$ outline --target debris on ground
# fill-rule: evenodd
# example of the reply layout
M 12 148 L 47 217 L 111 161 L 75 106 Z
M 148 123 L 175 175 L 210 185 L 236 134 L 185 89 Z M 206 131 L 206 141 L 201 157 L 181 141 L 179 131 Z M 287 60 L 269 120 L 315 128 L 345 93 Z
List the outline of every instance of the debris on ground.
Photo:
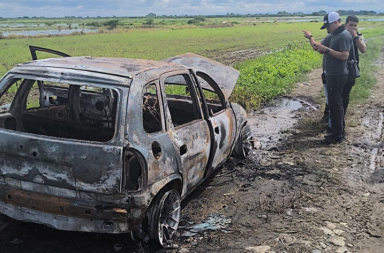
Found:
M 230 232 L 226 230 L 231 222 L 231 219 L 226 218 L 226 216 L 219 213 L 212 213 L 202 222 L 204 223 L 197 224 L 186 228 L 187 230 L 186 232 L 182 234 L 182 237 L 192 237 L 196 235 L 196 234 L 200 234 L 208 230 L 214 231 L 215 230 L 222 230 L 226 232 Z

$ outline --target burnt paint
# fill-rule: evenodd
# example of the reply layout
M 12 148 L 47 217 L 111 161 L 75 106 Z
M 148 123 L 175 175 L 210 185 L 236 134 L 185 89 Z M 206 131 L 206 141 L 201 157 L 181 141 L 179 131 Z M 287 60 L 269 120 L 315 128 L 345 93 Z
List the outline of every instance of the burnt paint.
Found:
M 226 128 L 225 127 L 223 123 L 224 122 L 221 122 L 219 123 L 220 127 L 220 132 L 221 136 L 220 140 L 219 149 L 222 149 L 223 148 L 225 144 L 225 140 L 227 136 Z

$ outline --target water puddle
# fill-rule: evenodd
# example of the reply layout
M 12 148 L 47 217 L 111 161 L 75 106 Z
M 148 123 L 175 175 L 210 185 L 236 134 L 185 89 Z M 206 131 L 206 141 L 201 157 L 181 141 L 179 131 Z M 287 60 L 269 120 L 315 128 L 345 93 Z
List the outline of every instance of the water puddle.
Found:
M 252 114 L 248 115 L 248 121 L 255 139 L 261 144 L 262 149 L 267 150 L 275 147 L 278 142 L 282 140 L 284 131 L 292 128 L 303 112 L 317 110 L 317 108 L 308 102 L 299 100 L 282 97 L 271 102 Z
M 289 98 L 278 98 L 272 102 L 272 105 L 281 108 L 287 108 L 293 110 L 297 110 L 303 107 L 302 103 L 300 101 L 288 99 Z

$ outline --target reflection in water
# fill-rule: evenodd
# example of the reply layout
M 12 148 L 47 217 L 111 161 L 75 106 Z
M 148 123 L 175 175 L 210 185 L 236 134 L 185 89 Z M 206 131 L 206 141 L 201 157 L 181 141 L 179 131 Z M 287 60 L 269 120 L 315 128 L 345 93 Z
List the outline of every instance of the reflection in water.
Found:
M 286 98 L 279 98 L 275 100 L 272 103 L 274 106 L 282 108 L 287 108 L 293 110 L 297 110 L 304 106 L 302 104 L 300 101 L 293 100 Z
M 260 143 L 263 148 L 268 149 L 274 147 L 278 141 L 282 138 L 282 133 L 286 130 L 292 128 L 295 123 L 297 122 L 298 118 L 297 116 L 300 111 L 308 111 L 317 110 L 317 108 L 309 103 L 305 101 L 299 101 L 287 98 L 281 97 L 283 98 L 278 98 L 267 105 L 261 108 L 253 114 L 248 114 L 248 122 L 251 127 L 252 133 L 256 140 Z

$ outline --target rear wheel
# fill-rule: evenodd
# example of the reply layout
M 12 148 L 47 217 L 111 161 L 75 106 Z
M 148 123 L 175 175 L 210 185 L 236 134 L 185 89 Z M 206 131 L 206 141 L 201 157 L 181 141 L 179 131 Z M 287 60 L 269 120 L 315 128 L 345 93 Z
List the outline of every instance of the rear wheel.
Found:
M 242 158 L 246 158 L 252 150 L 254 145 L 254 139 L 252 135 L 251 129 L 249 125 L 245 125 L 242 129 L 238 140 L 237 140 L 233 153 L 236 157 Z
M 164 192 L 157 196 L 153 205 L 150 210 L 150 222 L 149 233 L 151 239 L 157 241 L 160 245 L 164 247 L 170 243 L 177 230 L 179 224 L 180 218 L 180 204 L 181 200 L 180 195 L 176 190 L 172 189 Z

